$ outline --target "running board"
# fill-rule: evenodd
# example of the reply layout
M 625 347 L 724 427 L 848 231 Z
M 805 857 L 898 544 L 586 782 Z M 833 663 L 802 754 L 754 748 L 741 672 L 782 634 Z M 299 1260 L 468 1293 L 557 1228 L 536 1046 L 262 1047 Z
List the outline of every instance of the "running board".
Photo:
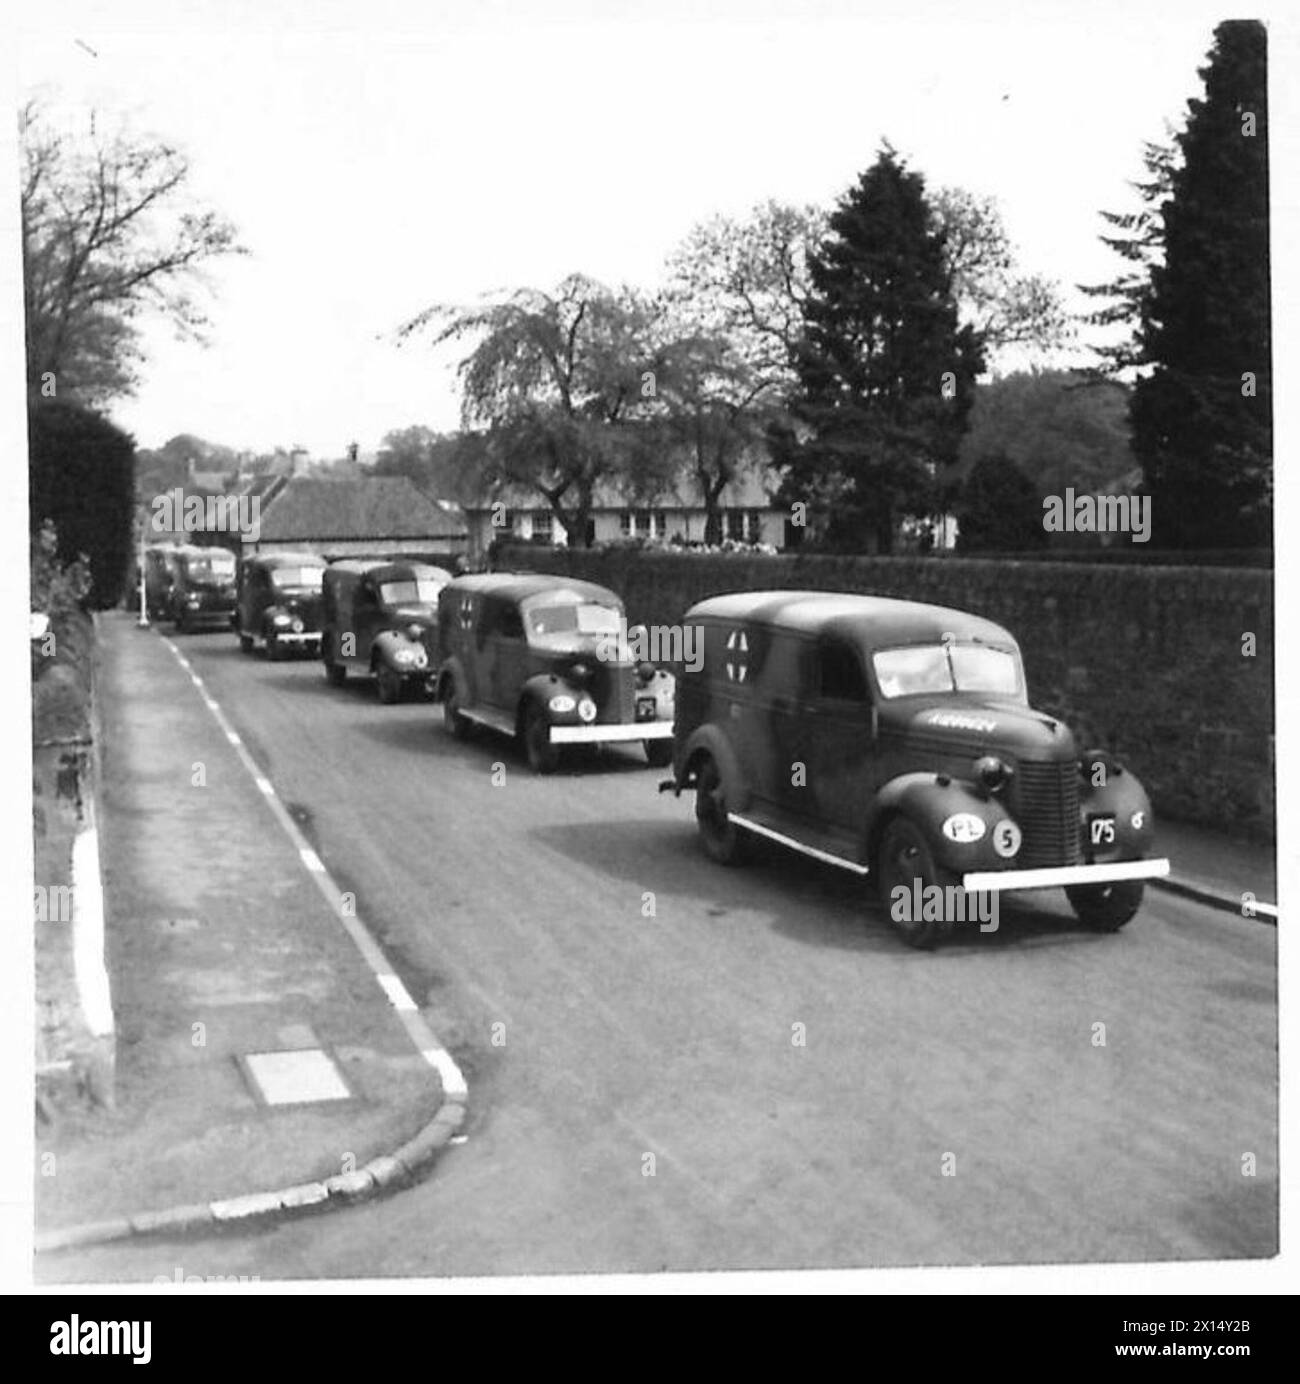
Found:
M 507 714 L 482 710 L 461 709 L 460 715 L 466 720 L 483 726 L 511 737 L 515 736 L 515 726 L 513 721 Z
M 805 844 L 739 814 L 729 812 L 727 816 L 729 821 L 750 831 L 825 863 L 831 864 L 847 870 L 860 876 L 867 876 L 870 872 L 869 868 L 847 859 Z

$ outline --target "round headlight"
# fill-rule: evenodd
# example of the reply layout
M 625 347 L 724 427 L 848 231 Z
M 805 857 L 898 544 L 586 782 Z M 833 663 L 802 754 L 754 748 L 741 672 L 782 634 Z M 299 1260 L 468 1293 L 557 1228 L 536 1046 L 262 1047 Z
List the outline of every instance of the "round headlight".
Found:
M 414 642 L 420 642 L 423 634 L 423 628 L 417 624 L 410 624 L 405 630 L 406 637 Z
M 984 755 L 977 760 L 974 767 L 975 776 L 978 782 L 990 792 L 997 792 L 1004 788 L 1011 779 L 1013 771 L 1004 761 L 993 755 Z
M 427 656 L 424 650 L 421 648 L 414 651 L 412 660 L 414 665 L 417 669 L 422 669 L 426 667 L 428 662 Z
M 639 681 L 643 684 L 649 683 L 654 678 L 655 672 L 654 666 L 649 662 L 643 660 L 636 665 L 636 675 Z
M 301 633 L 304 628 L 303 619 L 295 617 L 292 622 L 292 628 L 295 633 Z
M 595 721 L 597 714 L 597 708 L 595 702 L 589 697 L 584 697 L 578 701 L 577 708 L 580 719 L 587 724 Z
M 273 622 L 276 626 L 281 627 L 289 625 L 290 621 L 289 617 L 284 614 L 276 614 L 273 618 Z
M 574 698 L 566 694 L 559 694 L 550 698 L 548 705 L 551 711 L 557 714 L 568 714 L 573 712 L 577 704 Z

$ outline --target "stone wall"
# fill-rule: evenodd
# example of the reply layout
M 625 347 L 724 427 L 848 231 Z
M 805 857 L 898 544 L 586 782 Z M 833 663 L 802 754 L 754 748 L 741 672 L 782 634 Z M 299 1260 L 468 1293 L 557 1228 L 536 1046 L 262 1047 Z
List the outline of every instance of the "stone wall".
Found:
M 1267 569 L 1154 567 L 913 557 L 686 555 L 629 550 L 587 551 L 515 546 L 505 551 L 499 566 L 562 572 L 602 583 L 624 596 L 630 623 L 674 625 L 698 599 L 728 591 L 783 588 L 851 591 L 930 602 L 976 612 L 1008 627 L 1022 645 L 1033 705 L 1069 721 L 1084 747 L 1107 747 L 1121 756 L 1144 781 L 1159 813 L 1252 839 L 1270 840 L 1274 831 L 1273 576 Z M 1242 654 L 1246 634 L 1255 635 L 1255 656 Z

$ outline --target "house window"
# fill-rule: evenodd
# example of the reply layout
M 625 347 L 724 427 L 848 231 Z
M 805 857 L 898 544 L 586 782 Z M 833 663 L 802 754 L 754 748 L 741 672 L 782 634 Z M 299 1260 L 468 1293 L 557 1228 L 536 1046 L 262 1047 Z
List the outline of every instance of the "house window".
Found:
M 750 542 L 756 543 L 761 541 L 763 532 L 762 519 L 762 512 L 757 510 L 749 511 L 748 520 L 748 537 Z
M 727 510 L 726 515 L 726 538 L 735 541 L 744 541 L 745 535 L 745 512 L 738 510 Z
M 548 542 L 552 542 L 554 538 L 554 516 L 552 510 L 535 511 L 532 516 L 532 536 L 534 540 Z
M 620 517 L 620 533 L 622 537 L 627 538 L 633 536 L 633 516 L 631 511 L 626 510 L 621 512 Z

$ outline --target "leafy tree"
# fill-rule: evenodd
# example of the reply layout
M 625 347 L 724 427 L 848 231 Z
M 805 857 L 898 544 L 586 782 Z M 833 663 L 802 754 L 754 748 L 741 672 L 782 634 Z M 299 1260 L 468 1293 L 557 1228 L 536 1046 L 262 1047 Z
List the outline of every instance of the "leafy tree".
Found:
M 660 350 L 662 380 L 655 394 L 661 409 L 659 428 L 666 456 L 681 457 L 705 508 L 705 542 L 716 543 L 723 541 L 721 495 L 763 448 L 764 435 L 771 419 L 781 416 L 780 405 L 775 402 L 776 384 L 741 358 L 727 337 L 687 336 L 667 341 Z
M 1187 122 L 1168 161 L 1147 152 L 1157 213 L 1130 236 L 1127 257 L 1135 265 L 1128 295 L 1117 304 L 1137 317 L 1132 360 L 1140 370 L 1131 405 L 1133 443 L 1152 502 L 1154 543 L 1167 548 L 1194 549 L 1271 545 L 1272 509 L 1271 349 L 1266 32 L 1258 21 L 1227 21 L 1216 28 L 1207 66 L 1201 69 L 1205 97 L 1189 101 Z
M 166 143 L 143 139 L 122 127 L 109 131 L 93 116 L 87 139 L 74 140 L 52 128 L 46 115 L 35 102 L 27 104 L 20 119 L 23 160 L 21 205 L 28 390 L 34 396 L 97 404 L 132 391 L 142 357 L 137 320 L 146 311 L 162 312 L 183 333 L 200 340 L 206 323 L 195 296 L 205 263 L 220 255 L 241 252 L 232 226 L 214 211 L 191 203 L 185 195 L 190 166 L 180 152 Z
M 673 320 L 691 325 L 698 334 L 727 340 L 736 363 L 743 364 L 757 383 L 774 384 L 782 393 L 796 385 L 796 351 L 803 332 L 803 311 L 810 292 L 809 255 L 826 233 L 827 217 L 814 206 L 797 207 L 769 201 L 756 207 L 744 221 L 720 216 L 696 226 L 669 258 L 667 286 L 662 297 Z
M 482 503 L 490 494 L 492 469 L 483 434 L 472 432 L 441 434 L 422 425 L 414 425 L 386 433 L 372 470 L 375 475 L 404 475 L 429 495 L 467 505 Z
M 695 227 L 669 259 L 666 297 L 679 317 L 686 316 L 702 330 L 727 337 L 738 355 L 758 374 L 787 390 L 795 384 L 797 346 L 802 336 L 803 310 L 810 297 L 809 257 L 828 234 L 828 215 L 817 206 L 790 206 L 770 200 L 756 207 L 745 220 L 718 216 Z M 930 198 L 931 225 L 943 237 L 944 257 L 961 323 L 973 326 L 991 352 L 1010 346 L 1055 347 L 1067 336 L 1066 316 L 1056 287 L 1042 276 L 1019 273 L 1011 243 L 995 199 L 947 186 Z
M 1046 541 L 1041 500 L 1035 485 L 1004 452 L 983 454 L 975 461 L 963 485 L 954 509 L 958 524 L 957 550 L 962 553 L 991 552 L 1023 552 L 1042 548 Z
M 96 413 L 61 400 L 31 400 L 28 408 L 30 524 L 34 535 L 42 532 L 45 521 L 51 521 L 58 535 L 58 561 L 66 566 L 85 554 L 92 582 L 91 603 L 99 608 L 109 608 L 120 600 L 132 553 L 132 528 L 134 513 L 134 440 Z
M 995 200 L 954 187 L 940 188 L 932 200 L 933 225 L 943 238 L 945 261 L 961 323 L 972 326 L 989 353 L 1011 346 L 1033 346 L 1044 349 L 1061 345 L 1067 334 L 1067 319 L 1056 286 L 1041 275 L 1024 275 L 1017 271 L 1011 242 Z
M 465 429 L 485 428 L 491 481 L 531 488 L 544 498 L 576 547 L 588 545 L 595 487 L 605 480 L 621 480 L 631 494 L 650 493 L 664 482 L 666 463 L 647 426 L 663 361 L 651 344 L 652 308 L 630 291 L 614 292 L 584 276 L 572 275 L 552 293 L 522 288 L 500 301 L 473 308 L 434 306 L 399 328 L 399 339 L 434 328 L 433 345 L 470 338 L 477 342 L 460 366 Z
M 1163 251 L 1163 205 L 1170 195 L 1176 153 L 1173 144 L 1145 143 L 1142 156 L 1147 178 L 1131 184 L 1143 204 L 1140 210 L 1122 213 L 1104 211 L 1100 214 L 1112 231 L 1100 239 L 1126 263 L 1117 277 L 1100 285 L 1080 285 L 1082 293 L 1103 302 L 1084 318 L 1089 325 L 1103 329 L 1103 336 L 1092 350 L 1102 364 L 1093 372 L 1102 378 L 1119 378 L 1130 374 L 1143 360 L 1137 328 L 1150 292 L 1152 270 L 1159 264 Z M 1113 329 L 1122 329 L 1112 340 Z
M 944 238 L 925 195 L 924 181 L 886 146 L 829 218 L 829 234 L 810 259 L 811 294 L 804 308 L 805 332 L 798 349 L 798 388 L 790 403 L 794 425 L 772 433 L 778 460 L 786 467 L 780 499 L 814 505 L 826 544 L 892 551 L 897 525 L 907 515 L 928 515 L 941 501 L 940 480 L 954 461 L 972 399 L 975 376 L 983 369 L 982 342 L 972 326 L 959 326 Z
M 1015 373 L 977 385 L 968 430 L 962 440 L 959 453 L 962 472 L 968 475 L 976 459 L 1001 452 L 1033 482 L 1040 495 L 1063 494 L 1067 486 L 1086 493 L 1132 491 L 1140 477 L 1130 446 L 1128 415 L 1129 388 L 1120 383 L 1093 377 L 1084 372 L 1035 370 Z

